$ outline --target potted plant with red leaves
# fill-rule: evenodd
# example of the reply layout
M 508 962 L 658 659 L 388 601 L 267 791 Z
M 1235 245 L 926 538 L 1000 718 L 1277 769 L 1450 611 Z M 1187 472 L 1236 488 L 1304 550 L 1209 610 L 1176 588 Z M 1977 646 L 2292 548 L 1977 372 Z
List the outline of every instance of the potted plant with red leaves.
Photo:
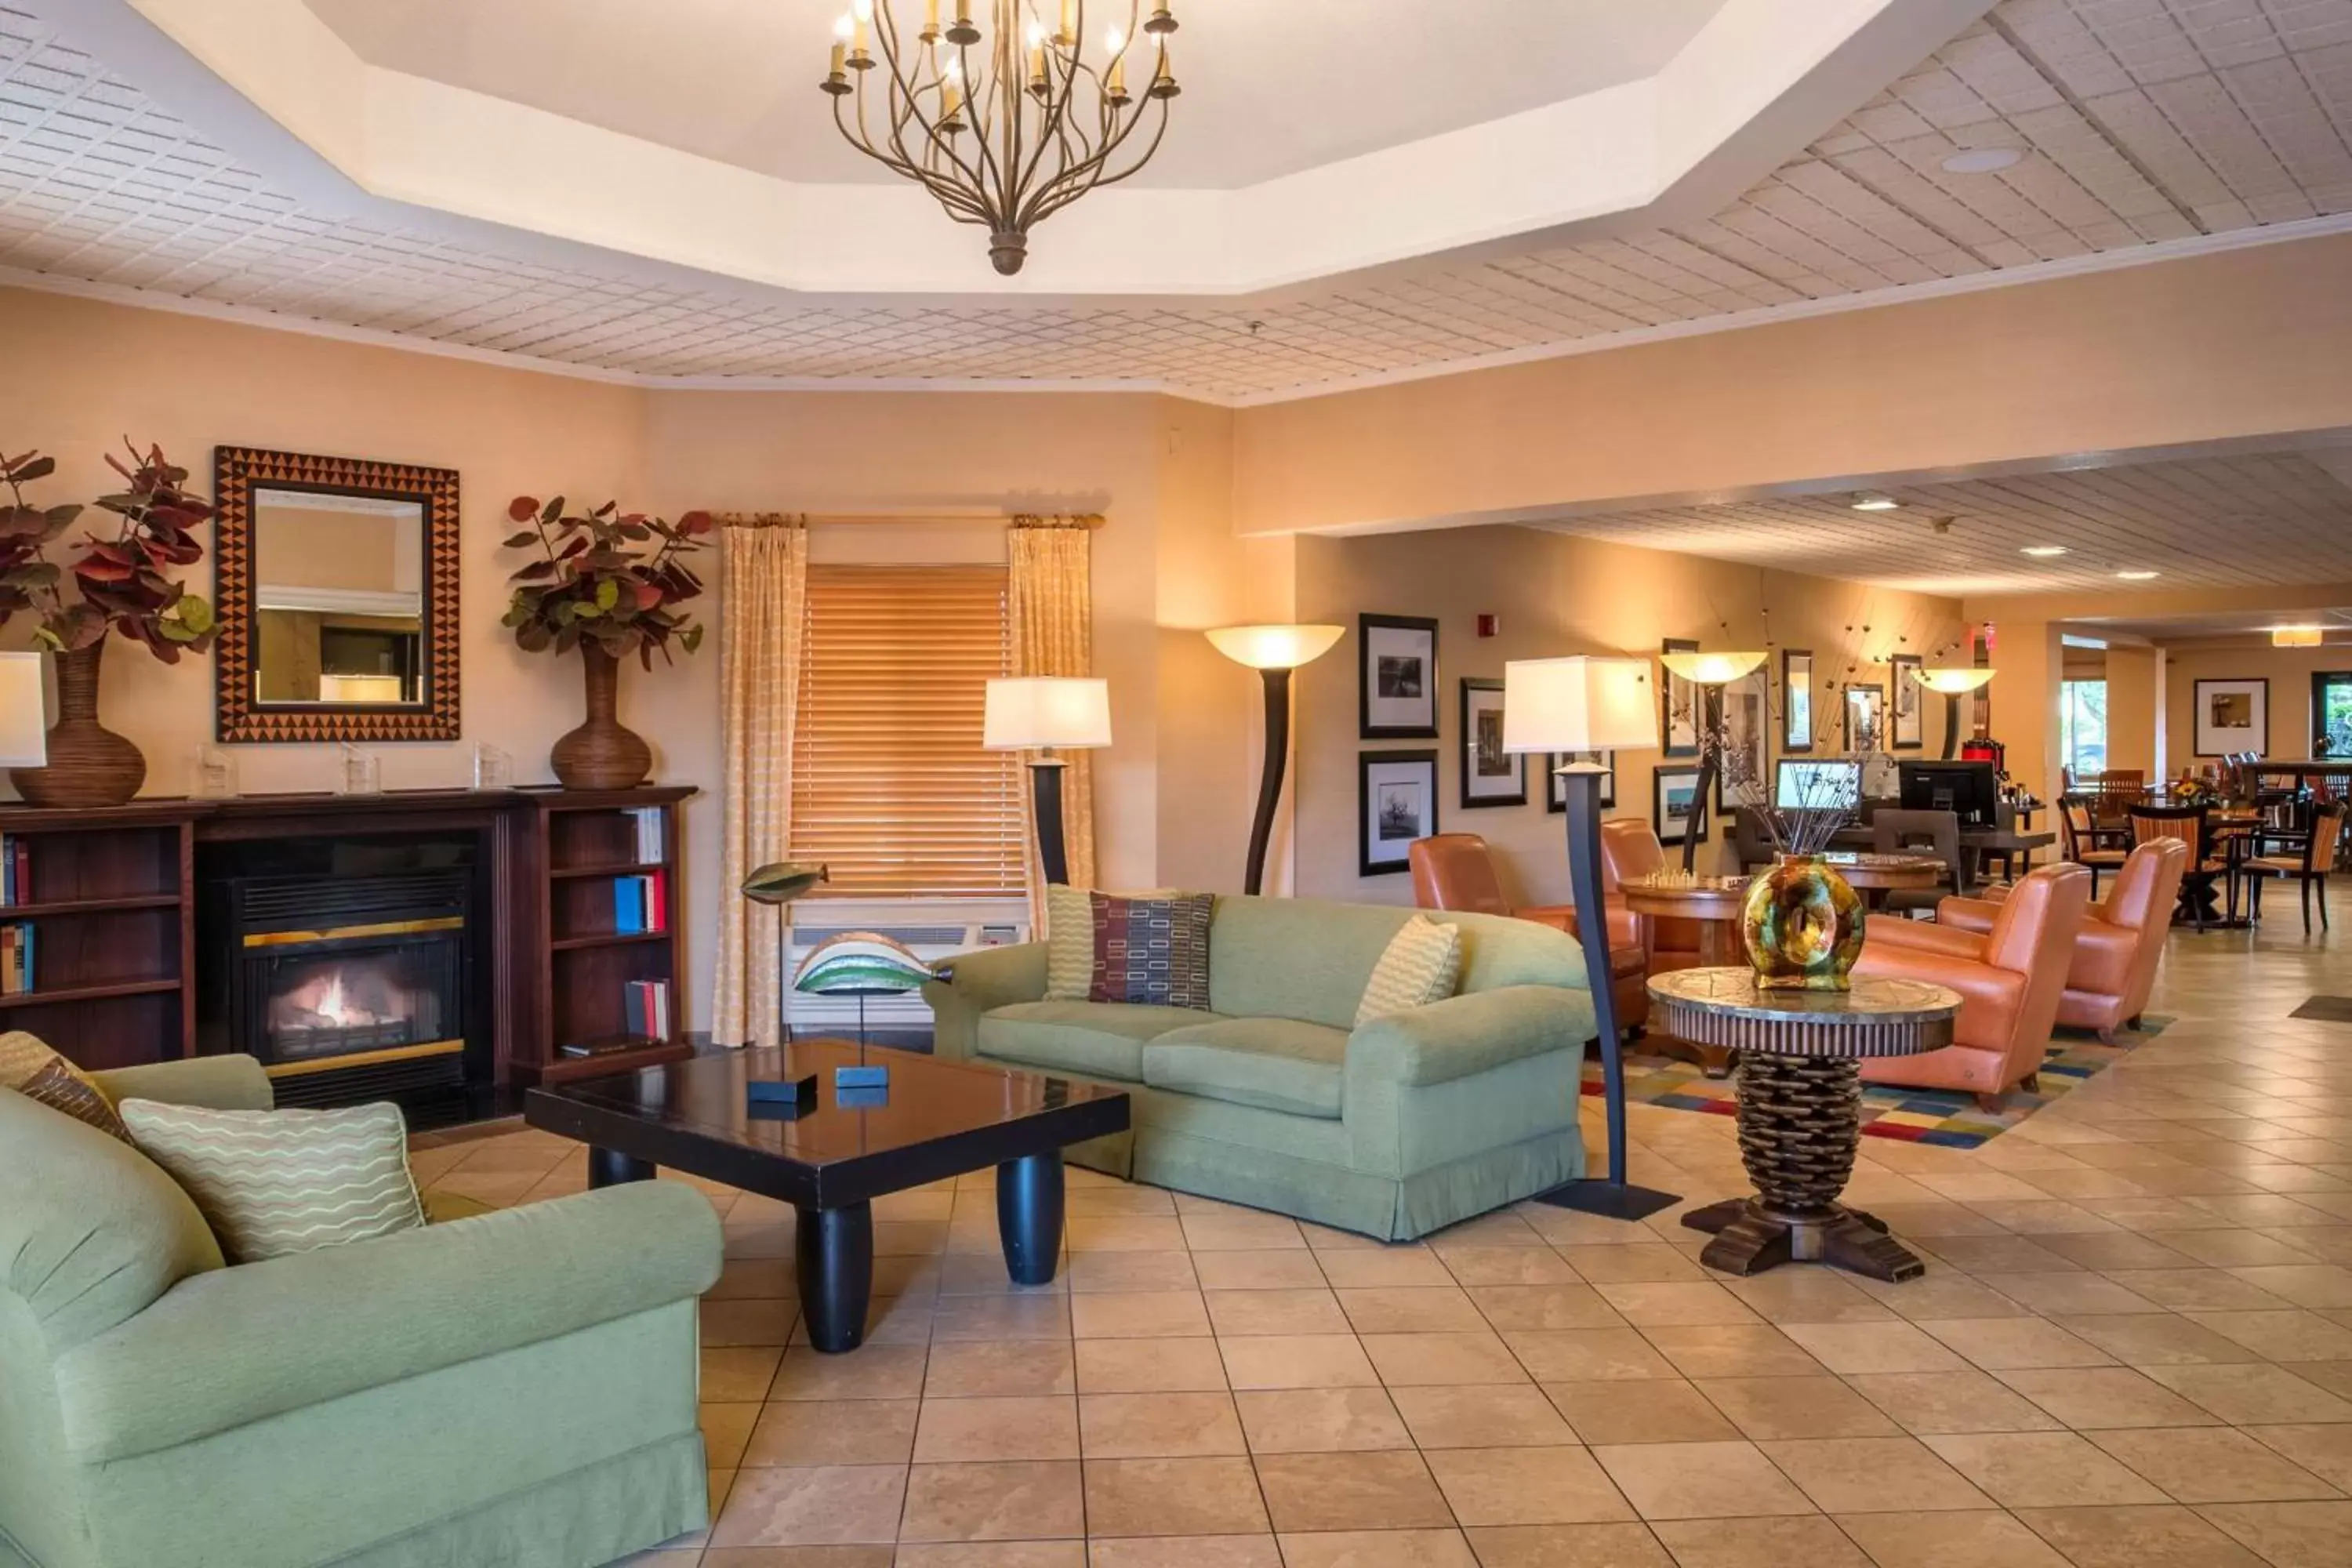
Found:
M 38 806 L 78 808 L 121 804 L 135 795 L 145 776 L 145 761 L 132 742 L 103 727 L 97 719 L 100 662 L 110 630 L 142 645 L 167 665 L 209 647 L 215 633 L 212 607 L 169 574 L 203 558 L 193 531 L 212 517 L 212 506 L 184 490 L 188 471 L 170 464 L 157 446 L 142 450 L 126 438 L 129 463 L 110 453 L 106 461 L 126 481 L 123 491 L 100 497 L 96 506 L 118 518 L 110 534 L 94 530 L 82 535 L 78 552 L 63 568 L 46 558 L 47 548 L 65 536 L 84 510 L 74 503 L 38 508 L 26 500 L 24 487 L 54 472 L 54 460 L 35 452 L 0 460 L 0 479 L 9 497 L 0 508 L 0 623 L 26 610 L 39 616 L 35 640 L 58 658 L 58 718 L 47 740 L 47 766 L 11 770 L 11 778 L 26 800 Z
M 688 511 L 675 523 L 641 513 L 622 513 L 612 500 L 583 515 L 566 514 L 562 496 L 542 504 L 533 497 L 517 497 L 509 505 L 509 520 L 525 526 L 503 542 L 509 549 L 536 549 L 537 557 L 511 574 L 513 595 L 503 622 L 526 651 L 580 652 L 584 666 L 587 719 L 553 746 L 550 762 L 560 783 L 572 789 L 628 788 L 643 782 L 652 765 L 650 748 L 615 718 L 619 661 L 633 656 L 649 671 L 656 651 L 668 662 L 674 647 L 689 654 L 700 645 L 704 628 L 677 607 L 700 595 L 703 585 L 682 558 L 701 549 L 716 521 L 707 511 Z

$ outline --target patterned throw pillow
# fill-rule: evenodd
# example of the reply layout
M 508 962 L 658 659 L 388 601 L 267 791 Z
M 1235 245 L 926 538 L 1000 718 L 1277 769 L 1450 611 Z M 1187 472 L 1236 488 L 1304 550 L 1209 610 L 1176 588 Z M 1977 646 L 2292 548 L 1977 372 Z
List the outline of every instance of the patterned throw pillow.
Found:
M 1047 943 L 1047 968 L 1046 1000 L 1086 1001 L 1092 985 L 1094 961 L 1094 935 L 1089 890 L 1051 883 L 1046 887 Z
M 102 1090 L 86 1074 L 36 1037 L 19 1030 L 0 1035 L 0 1087 L 12 1089 L 127 1142 L 131 1142 L 122 1121 Z
M 195 1202 L 231 1261 L 244 1263 L 379 1237 L 425 1224 L 425 1215 L 407 1163 L 405 1126 L 399 1107 L 386 1103 L 337 1110 L 215 1110 L 130 1098 L 120 1108 L 136 1146 L 172 1175 Z
M 1353 1021 L 1358 1026 L 1451 997 L 1455 993 L 1462 962 L 1461 930 L 1457 925 L 1435 923 L 1417 912 L 1396 932 L 1376 963 Z
M 1211 894 L 1177 895 L 1161 898 L 1127 898 L 1096 893 L 1088 894 L 1093 932 L 1090 1001 L 1209 1009 L 1210 933 L 1214 900 Z

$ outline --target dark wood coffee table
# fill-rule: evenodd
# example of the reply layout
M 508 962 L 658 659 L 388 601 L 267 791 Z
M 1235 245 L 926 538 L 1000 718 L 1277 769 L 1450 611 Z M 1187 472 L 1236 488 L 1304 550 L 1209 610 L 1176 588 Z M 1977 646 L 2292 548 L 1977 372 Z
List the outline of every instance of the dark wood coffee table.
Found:
M 1009 1273 L 1017 1283 L 1042 1284 L 1054 1278 L 1061 1245 L 1064 1206 L 1063 1147 L 1129 1128 L 1130 1102 L 1123 1091 L 1066 1079 L 841 1041 L 821 1040 L 709 1056 L 635 1072 L 548 1084 L 526 1095 L 527 1123 L 589 1144 L 591 1187 L 651 1178 L 661 1165 L 792 1204 L 797 1212 L 796 1277 L 812 1342 L 822 1352 L 851 1351 L 863 1341 L 872 1284 L 872 1198 L 994 1165 L 1000 1237 Z M 756 1113 L 747 1100 L 746 1081 L 812 1075 L 819 1077 L 816 1104 L 797 1115 Z M 862 1063 L 889 1068 L 886 1099 L 844 1104 L 833 1083 L 834 1068 Z

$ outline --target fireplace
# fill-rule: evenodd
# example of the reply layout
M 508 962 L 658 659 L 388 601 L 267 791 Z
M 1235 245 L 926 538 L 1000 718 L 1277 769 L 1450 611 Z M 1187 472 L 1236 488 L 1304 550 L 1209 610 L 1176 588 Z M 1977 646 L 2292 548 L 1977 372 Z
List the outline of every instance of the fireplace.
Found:
M 280 1104 L 320 1105 L 458 1093 L 481 1076 L 484 1009 L 476 996 L 476 868 L 472 856 L 444 846 L 321 845 L 310 863 L 278 853 L 242 858 L 207 884 L 213 962 L 202 966 L 199 1000 L 202 1048 L 248 1053 L 263 1062 Z

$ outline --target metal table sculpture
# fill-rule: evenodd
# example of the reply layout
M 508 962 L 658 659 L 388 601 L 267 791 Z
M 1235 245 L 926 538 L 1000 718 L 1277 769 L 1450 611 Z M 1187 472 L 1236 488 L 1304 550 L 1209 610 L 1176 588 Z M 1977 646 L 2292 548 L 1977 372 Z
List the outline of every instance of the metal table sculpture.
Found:
M 1658 1026 L 1680 1037 L 1738 1051 L 1737 1130 L 1743 1163 L 1758 1195 L 1714 1204 L 1684 1215 L 1685 1226 L 1715 1234 L 1701 1253 L 1702 1263 L 1726 1272 L 1748 1276 L 1790 1262 L 1819 1262 L 1890 1282 L 1917 1278 L 1926 1267 L 1874 1216 L 1838 1202 L 1851 1173 L 1859 1143 L 1861 1089 L 1857 1062 L 1867 1058 L 1917 1054 L 1948 1046 L 1961 997 L 1948 988 L 1909 980 L 1858 977 L 1847 992 L 1760 991 L 1745 967 L 1686 969 L 1655 975 L 1647 983 Z

